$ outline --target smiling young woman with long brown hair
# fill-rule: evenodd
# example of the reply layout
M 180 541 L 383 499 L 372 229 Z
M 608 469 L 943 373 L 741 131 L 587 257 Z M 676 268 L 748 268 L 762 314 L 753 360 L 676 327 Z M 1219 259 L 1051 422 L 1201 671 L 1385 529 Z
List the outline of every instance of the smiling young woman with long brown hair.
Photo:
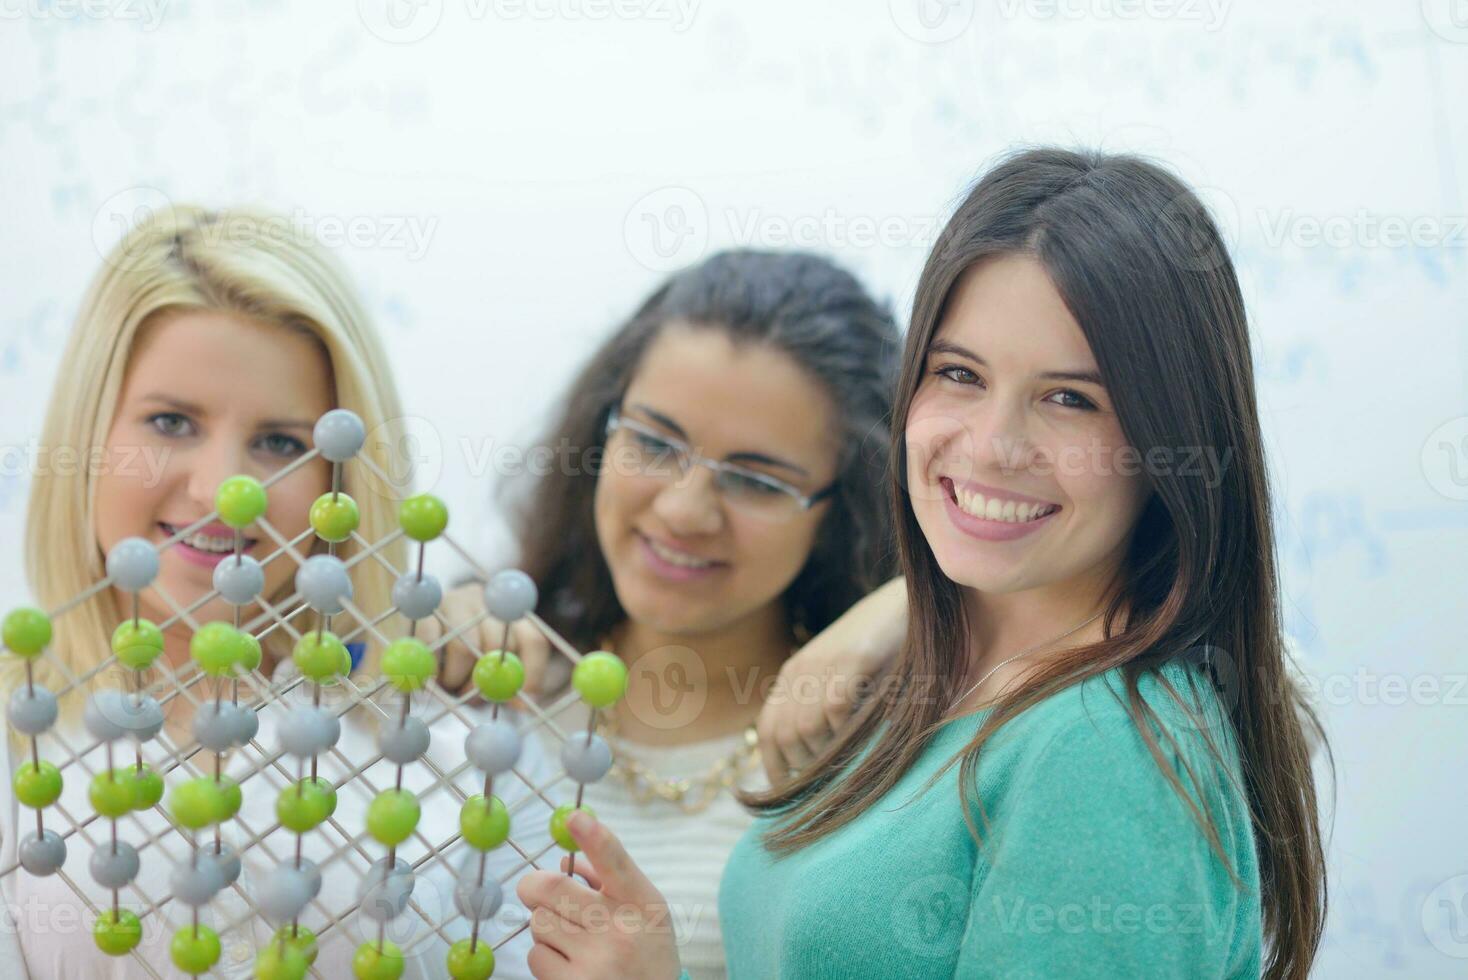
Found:
M 970 191 L 938 240 L 919 281 L 894 407 L 891 487 L 911 610 L 908 636 L 890 677 L 825 751 L 791 781 L 745 799 L 762 814 L 730 855 L 719 907 L 732 976 L 1305 977 L 1319 943 L 1327 900 L 1323 848 L 1305 729 L 1321 727 L 1285 668 L 1269 489 L 1242 295 L 1223 241 L 1193 192 L 1162 168 L 1135 157 L 1039 148 L 1003 160 Z M 568 827 L 591 861 L 587 884 L 537 871 L 519 887 L 567 953 L 557 977 L 676 976 L 678 963 L 664 931 L 653 927 L 662 898 L 603 824 L 577 815 Z M 584 928 L 606 905 L 619 912 L 618 929 Z

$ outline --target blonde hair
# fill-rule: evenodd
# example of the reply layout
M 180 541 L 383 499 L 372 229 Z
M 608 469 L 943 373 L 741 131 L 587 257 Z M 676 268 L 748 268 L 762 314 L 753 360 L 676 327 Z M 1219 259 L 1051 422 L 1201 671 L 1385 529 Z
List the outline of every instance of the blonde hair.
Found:
M 105 446 L 134 344 L 151 319 L 163 313 L 189 309 L 232 312 L 308 334 L 319 342 L 329 359 L 336 405 L 360 415 L 370 436 L 361 451 L 387 474 L 399 473 L 389 456 L 401 424 L 402 411 L 384 349 L 343 268 L 322 246 L 274 213 L 247 208 L 212 211 L 192 206 L 172 206 L 152 213 L 110 252 L 86 292 L 62 357 L 41 437 L 48 448 Z M 49 611 L 81 594 L 105 577 L 105 556 L 98 545 L 93 521 L 97 473 L 85 465 L 72 472 L 37 471 L 31 485 L 26 528 L 26 573 L 37 604 Z M 49 655 L 35 661 L 36 681 L 61 692 L 76 678 L 95 674 L 111 655 L 110 634 L 126 615 L 110 589 L 103 589 L 56 618 Z M 355 459 L 343 465 L 341 490 L 355 495 L 361 510 L 360 536 L 378 543 L 397 530 L 396 507 L 384 498 L 398 488 L 384 487 Z M 354 604 L 372 617 L 391 607 L 392 574 L 370 556 L 353 567 Z M 61 696 L 62 718 L 75 721 L 88 684 L 81 684 Z M 406 569 L 407 543 L 400 537 L 377 550 L 394 568 Z M 375 676 L 380 651 L 366 631 L 367 651 L 358 669 Z M 294 592 L 293 577 L 266 601 L 278 606 Z M 279 629 L 265 641 L 278 656 L 290 635 Z M 12 662 L 3 676 L 6 691 L 17 686 L 21 666 Z M 353 541 L 338 546 L 337 555 L 348 561 L 361 550 Z M 70 671 L 70 676 L 51 662 L 54 657 Z

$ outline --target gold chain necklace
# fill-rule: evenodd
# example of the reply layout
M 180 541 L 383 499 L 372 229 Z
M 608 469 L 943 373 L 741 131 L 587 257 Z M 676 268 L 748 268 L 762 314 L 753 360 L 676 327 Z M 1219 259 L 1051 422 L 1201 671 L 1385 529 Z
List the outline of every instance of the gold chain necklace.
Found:
M 723 793 L 734 789 L 746 768 L 759 761 L 758 738 L 755 726 L 751 725 L 744 730 L 740 744 L 731 754 L 713 764 L 705 774 L 696 777 L 668 778 L 661 776 L 632 757 L 619 746 L 614 750 L 614 760 L 610 773 L 622 781 L 635 802 L 644 805 L 659 799 L 679 807 L 684 813 L 695 814 L 708 808 Z M 606 710 L 598 714 L 597 731 L 605 737 L 613 734 L 617 727 Z
M 659 799 L 679 807 L 684 813 L 695 814 L 708 808 L 723 793 L 734 789 L 746 768 L 759 763 L 758 737 L 755 725 L 751 724 L 744 731 L 739 746 L 726 757 L 715 762 L 703 776 L 668 779 L 661 776 L 615 746 L 610 774 L 621 780 L 636 804 L 643 805 Z M 597 731 L 611 742 L 618 729 L 615 707 L 597 713 Z M 612 652 L 611 637 L 602 637 L 601 649 Z

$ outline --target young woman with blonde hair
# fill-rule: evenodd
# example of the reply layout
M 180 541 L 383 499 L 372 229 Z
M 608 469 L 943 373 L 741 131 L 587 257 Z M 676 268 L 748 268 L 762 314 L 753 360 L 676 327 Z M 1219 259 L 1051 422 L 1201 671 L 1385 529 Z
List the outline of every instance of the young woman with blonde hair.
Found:
M 233 749 L 184 762 L 178 751 L 195 740 L 198 704 L 215 694 L 189 658 L 195 625 L 231 621 L 262 637 L 259 671 L 239 685 L 240 701 L 258 709 L 258 743 L 274 752 L 286 703 L 311 699 L 305 684 L 281 701 L 260 702 L 260 691 L 290 682 L 293 636 L 318 626 L 317 614 L 287 600 L 296 592 L 297 561 L 254 525 L 242 531 L 242 555 L 264 562 L 260 601 L 234 608 L 214 591 L 213 571 L 235 554 L 232 528 L 205 519 L 221 481 L 239 474 L 270 482 L 266 518 L 303 558 L 328 550 L 307 521 L 312 502 L 332 488 L 332 464 L 311 452 L 315 422 L 332 408 L 350 409 L 368 433 L 358 457 L 343 463 L 338 490 L 354 496 L 361 510 L 357 535 L 374 546 L 370 555 L 349 539 L 335 548 L 350 569 L 354 604 L 370 617 L 390 608 L 395 572 L 410 569 L 408 544 L 398 531 L 398 503 L 410 488 L 377 481 L 360 459 L 368 458 L 386 475 L 401 473 L 389 455 L 403 415 L 384 349 L 342 266 L 323 248 L 268 211 L 178 206 L 152 213 L 107 255 L 82 302 L 63 355 L 41 437 L 52 458 L 96 459 L 96 466 L 45 469 L 34 475 L 27 526 L 27 568 L 35 605 L 58 614 L 47 653 L 30 666 L 6 657 L 5 694 L 26 700 L 38 684 L 59 696 L 59 718 L 39 733 L 39 755 L 64 767 L 59 803 L 23 815 L 9 776 L 33 760 L 13 699 L 6 743 L 9 766 L 0 793 L 0 891 L 17 923 L 1 931 L 15 967 L 37 976 L 143 976 L 147 960 L 166 958 L 170 929 L 188 919 L 170 875 L 189 860 L 188 845 L 156 804 L 122 816 L 109 839 L 106 818 L 89 824 L 88 777 L 135 765 L 181 782 L 184 763 L 243 783 L 243 809 L 220 827 L 220 849 L 234 848 L 245 866 L 199 913 L 223 940 L 218 970 L 247 971 L 272 933 L 259 915 L 261 878 L 286 859 L 279 836 L 250 840 L 276 823 L 277 785 L 298 775 Z M 368 778 L 379 788 L 393 785 L 393 767 L 380 757 L 378 710 L 363 706 L 342 719 L 338 755 L 322 754 L 312 773 L 339 785 L 334 829 L 301 835 L 304 859 L 317 861 L 325 883 L 308 915 L 345 907 L 356 892 L 369 855 L 340 839 L 364 831 Z M 138 689 L 142 684 L 162 703 L 164 723 L 157 738 L 104 744 L 82 717 L 88 699 L 106 688 Z M 350 682 L 369 686 L 377 676 L 381 642 L 408 632 L 397 615 L 366 627 L 340 615 L 335 625 L 354 657 Z M 138 537 L 158 548 L 158 576 L 135 597 L 107 579 L 107 556 L 120 542 Z M 359 943 L 379 936 L 375 924 L 356 914 L 323 932 L 314 968 L 330 976 L 345 975 Z M 162 626 L 162 654 L 144 673 L 119 666 L 109 641 L 115 628 L 137 618 Z M 144 927 L 137 958 L 104 956 L 90 934 L 95 917 L 136 908 Z M 436 859 L 423 868 L 415 897 L 438 921 L 453 918 L 453 871 Z M 451 715 L 435 728 L 427 757 L 446 772 L 462 763 L 465 726 Z M 442 975 L 443 934 L 413 944 L 405 965 L 409 976 Z M 426 808 L 420 830 L 442 841 L 457 830 L 458 805 Z M 406 947 L 431 927 L 413 914 L 398 919 L 388 937 Z M 129 876 L 116 871 L 117 839 L 142 857 Z M 412 765 L 403 788 L 427 790 L 427 767 Z M 504 849 L 490 863 L 497 877 L 519 858 Z M 503 779 L 495 787 L 508 804 L 517 800 L 516 780 Z M 59 870 L 43 852 L 60 844 L 71 854 Z M 479 793 L 483 778 L 472 772 L 461 780 L 464 794 Z M 440 636 L 436 622 L 424 620 L 419 637 Z M 447 934 L 467 935 L 469 925 L 460 917 Z M 416 858 L 411 841 L 399 850 L 399 860 Z M 322 703 L 332 707 L 341 695 L 327 688 Z

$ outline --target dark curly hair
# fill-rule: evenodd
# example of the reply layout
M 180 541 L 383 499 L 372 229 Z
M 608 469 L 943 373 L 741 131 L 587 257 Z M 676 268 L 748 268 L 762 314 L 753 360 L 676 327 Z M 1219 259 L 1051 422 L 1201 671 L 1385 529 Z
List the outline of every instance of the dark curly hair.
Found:
M 895 574 L 896 562 L 891 506 L 886 490 L 892 403 L 901 340 L 890 310 L 874 301 L 856 278 L 826 259 L 808 253 L 729 250 L 675 274 L 658 287 L 589 360 L 571 385 L 559 416 L 543 444 L 594 450 L 581 458 L 600 458 L 604 450 L 604 429 L 610 410 L 619 404 L 650 345 L 670 323 L 724 332 L 737 344 L 763 344 L 789 355 L 832 400 L 842 435 L 832 502 L 809 556 L 783 597 L 796 637 L 818 633 L 856 601 Z M 580 650 L 595 648 L 609 629 L 626 619 L 596 535 L 593 504 L 597 475 L 595 467 L 558 467 L 528 483 L 506 484 L 520 567 L 530 575 L 540 589 L 539 615 Z

